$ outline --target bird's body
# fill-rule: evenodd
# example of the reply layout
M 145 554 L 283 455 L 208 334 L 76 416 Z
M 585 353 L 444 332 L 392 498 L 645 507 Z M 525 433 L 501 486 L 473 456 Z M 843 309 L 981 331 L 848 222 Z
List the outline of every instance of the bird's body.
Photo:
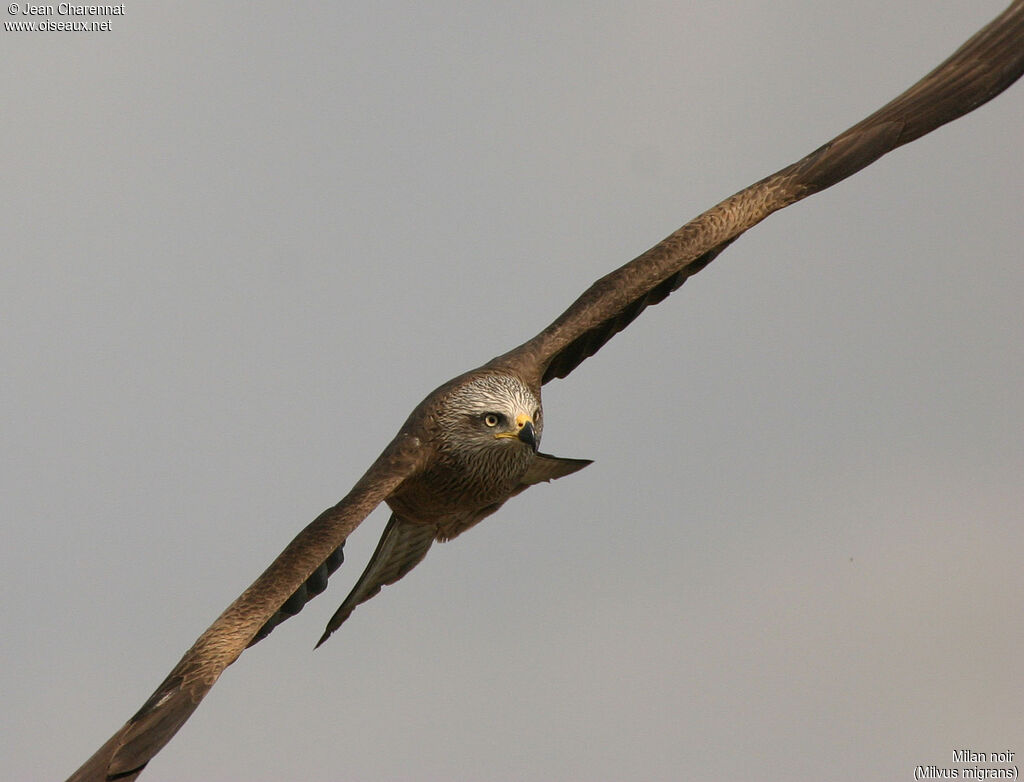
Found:
M 318 644 L 323 643 L 351 614 L 355 607 L 378 593 L 381 587 L 399 580 L 423 559 L 434 541 L 449 541 L 497 511 L 509 499 L 534 484 L 568 475 L 592 463 L 588 460 L 559 458 L 538 452 L 543 426 L 540 385 L 506 370 L 485 367 L 452 379 L 427 396 L 409 416 L 398 435 L 420 451 L 420 465 L 384 501 L 394 512 L 363 574 L 332 618 Z M 343 561 L 343 542 L 292 594 L 248 642 L 250 646 L 266 637 L 278 624 L 301 611 L 306 603 L 325 589 L 329 577 Z
M 661 302 L 744 233 L 772 213 L 845 179 L 889 152 L 974 109 L 1000 93 L 1024 73 L 1024 0 L 1016 1 L 939 66 L 891 102 L 798 161 L 736 193 L 694 219 L 643 254 L 596 281 L 548 327 L 522 345 L 439 387 L 418 405 L 389 444 L 342 500 L 313 520 L 195 642 L 140 710 L 71 777 L 72 782 L 133 779 L 184 723 L 229 664 L 326 587 L 329 575 L 341 564 L 344 539 L 382 502 L 393 512 L 368 566 L 327 627 L 321 643 L 363 602 L 404 575 L 423 559 L 433 542 L 452 539 L 499 509 L 507 500 L 536 483 L 566 476 L 590 462 L 552 457 L 538 452 L 543 423 L 539 391 L 544 383 L 567 375 L 650 306 Z
M 534 460 L 542 432 L 540 393 L 529 388 L 518 378 L 509 374 L 477 371 L 460 377 L 429 394 L 405 422 L 410 434 L 433 446 L 432 458 L 421 472 L 413 476 L 385 502 L 396 512 L 412 522 L 438 525 L 448 540 L 478 521 L 482 512 L 507 500 L 517 488 Z M 505 434 L 519 434 L 515 428 L 517 417 L 525 425 L 528 421 L 533 444 Z
M 410 475 L 385 501 L 394 512 L 365 571 L 329 623 L 319 643 L 323 643 L 350 615 L 356 606 L 378 593 L 382 586 L 396 582 L 424 558 L 433 541 L 449 541 L 497 511 L 507 500 L 536 483 L 568 475 L 590 464 L 589 460 L 557 458 L 538 452 L 544 422 L 538 382 L 531 386 L 521 377 L 506 371 L 483 368 L 455 378 L 427 396 L 405 422 L 401 434 L 426 450 L 421 468 Z M 340 546 L 328 567 L 320 566 L 258 632 L 249 645 L 265 638 L 276 625 L 301 610 L 305 603 L 325 589 L 328 576 L 342 561 Z

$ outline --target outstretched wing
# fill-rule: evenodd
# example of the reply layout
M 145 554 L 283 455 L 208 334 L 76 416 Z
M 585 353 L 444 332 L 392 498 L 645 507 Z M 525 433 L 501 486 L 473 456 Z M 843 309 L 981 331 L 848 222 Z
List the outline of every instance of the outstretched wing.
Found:
M 330 576 L 344 563 L 344 541 L 310 575 L 306 580 L 281 606 L 278 610 L 260 629 L 248 644 L 248 648 L 269 635 L 277 625 L 289 618 L 298 614 L 307 603 L 326 589 Z
M 286 601 L 329 558 L 362 520 L 420 466 L 423 456 L 419 440 L 403 433 L 396 437 L 353 488 L 337 505 L 328 509 L 299 533 L 258 579 L 236 599 L 200 637 L 136 714 L 119 730 L 70 778 L 68 782 L 105 782 L 109 780 L 134 780 L 152 758 L 173 736 L 189 717 L 226 667 L 233 662 Z
M 357 606 L 378 594 L 383 586 L 393 584 L 399 580 L 424 559 L 438 532 L 437 525 L 412 523 L 393 513 L 366 568 L 349 594 L 329 621 L 323 634 L 315 646 L 319 647 L 348 618 Z
M 988 102 L 1020 77 L 1024 71 L 1024 0 L 1017 0 L 937 68 L 884 107 L 797 162 L 739 192 L 705 212 L 632 261 L 598 280 L 547 328 L 531 340 L 490 362 L 491 366 L 507 366 L 537 384 L 564 377 L 631 322 L 648 306 L 658 303 L 707 265 L 741 234 L 777 210 L 827 188 L 862 169 L 885 154 Z

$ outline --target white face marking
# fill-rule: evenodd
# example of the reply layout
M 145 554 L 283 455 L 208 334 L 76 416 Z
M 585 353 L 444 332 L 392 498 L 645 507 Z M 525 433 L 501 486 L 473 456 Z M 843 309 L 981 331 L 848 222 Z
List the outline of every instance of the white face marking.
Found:
M 529 389 L 514 377 L 502 375 L 487 375 L 475 379 L 453 390 L 448 396 L 440 412 L 444 431 L 449 434 L 453 442 L 458 441 L 462 447 L 471 446 L 480 447 L 509 444 L 494 436 L 498 432 L 514 430 L 517 420 L 524 416 L 532 421 L 536 435 L 539 441 L 542 425 L 539 401 Z

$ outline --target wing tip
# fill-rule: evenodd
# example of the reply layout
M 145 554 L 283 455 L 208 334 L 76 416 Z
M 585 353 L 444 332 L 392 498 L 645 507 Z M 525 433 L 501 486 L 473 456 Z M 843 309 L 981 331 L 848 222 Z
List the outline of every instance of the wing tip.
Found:
M 354 607 L 348 608 L 349 600 L 347 599 L 339 608 L 331 618 L 328 623 L 323 634 L 314 646 L 314 651 L 325 643 L 328 639 L 348 618 L 351 614 Z

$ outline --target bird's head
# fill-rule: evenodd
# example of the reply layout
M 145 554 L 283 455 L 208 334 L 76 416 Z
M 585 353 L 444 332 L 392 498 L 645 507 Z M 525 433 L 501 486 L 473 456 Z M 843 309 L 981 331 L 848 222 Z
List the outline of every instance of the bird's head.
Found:
M 501 374 L 488 374 L 472 377 L 449 391 L 442 402 L 437 416 L 442 427 L 442 437 L 458 449 L 493 454 L 505 453 L 532 454 L 538 450 L 542 428 L 541 403 L 525 384 L 513 376 Z

